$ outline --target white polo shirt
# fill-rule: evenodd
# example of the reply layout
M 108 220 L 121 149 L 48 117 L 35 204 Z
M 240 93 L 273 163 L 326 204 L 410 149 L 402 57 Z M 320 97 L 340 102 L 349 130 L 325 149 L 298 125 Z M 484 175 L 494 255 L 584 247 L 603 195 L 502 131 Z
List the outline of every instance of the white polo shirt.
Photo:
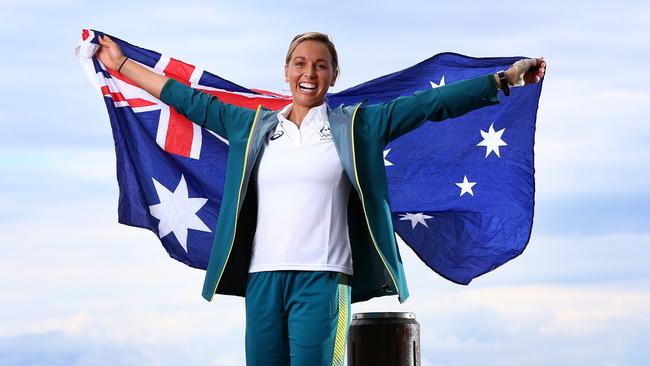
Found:
M 253 242 L 252 255 L 249 272 L 282 270 L 333 271 L 352 275 L 352 259 L 347 227 L 347 206 L 351 185 L 344 171 L 331 136 L 327 114 L 327 108 L 325 104 L 310 110 L 299 128 L 287 118 L 293 105 L 286 106 L 278 115 L 280 121 L 273 133 L 265 142 L 255 167 L 258 198 L 257 226 Z

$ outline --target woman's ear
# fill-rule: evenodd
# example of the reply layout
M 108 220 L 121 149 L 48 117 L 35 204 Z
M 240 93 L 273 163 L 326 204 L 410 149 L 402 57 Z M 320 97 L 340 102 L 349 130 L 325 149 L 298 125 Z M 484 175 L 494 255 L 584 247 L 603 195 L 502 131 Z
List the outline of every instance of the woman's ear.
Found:
M 330 88 L 331 87 L 335 86 L 336 81 L 338 77 L 338 70 L 339 69 L 335 70 L 333 78 L 330 84 Z
M 284 68 L 285 82 L 289 82 L 288 77 L 288 64 L 285 64 Z

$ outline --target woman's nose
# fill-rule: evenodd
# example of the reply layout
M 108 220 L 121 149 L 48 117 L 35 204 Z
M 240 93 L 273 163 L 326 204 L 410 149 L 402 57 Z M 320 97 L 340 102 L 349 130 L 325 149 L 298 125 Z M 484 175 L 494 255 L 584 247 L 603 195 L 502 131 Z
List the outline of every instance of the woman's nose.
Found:
M 312 67 L 307 67 L 305 70 L 305 76 L 306 76 L 310 78 L 314 77 L 316 75 L 315 68 L 316 67 L 310 66 Z

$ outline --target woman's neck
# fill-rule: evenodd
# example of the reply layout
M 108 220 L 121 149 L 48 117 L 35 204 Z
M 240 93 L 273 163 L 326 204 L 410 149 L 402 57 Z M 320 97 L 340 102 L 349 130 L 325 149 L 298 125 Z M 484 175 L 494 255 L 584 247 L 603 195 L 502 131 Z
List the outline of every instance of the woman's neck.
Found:
M 296 104 L 292 105 L 291 111 L 287 119 L 294 123 L 299 129 L 300 127 L 302 122 L 308 113 L 311 108 L 312 107 L 310 107 L 295 105 Z

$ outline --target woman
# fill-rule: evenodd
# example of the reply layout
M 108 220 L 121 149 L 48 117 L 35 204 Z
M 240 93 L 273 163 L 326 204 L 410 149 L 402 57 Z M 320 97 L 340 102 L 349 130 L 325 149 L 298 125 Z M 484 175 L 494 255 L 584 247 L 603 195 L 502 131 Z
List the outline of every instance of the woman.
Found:
M 545 64 L 541 58 L 519 61 L 501 75 L 488 75 L 420 92 L 379 105 L 328 108 L 325 102 L 328 89 L 335 84 L 339 71 L 337 52 L 326 34 L 312 32 L 296 36 L 290 45 L 285 62 L 285 80 L 291 88 L 292 103 L 278 112 L 258 108 L 254 111 L 222 103 L 214 97 L 152 72 L 125 57 L 117 45 L 107 37 L 100 39 L 99 59 L 108 67 L 116 70 L 196 123 L 215 132 L 229 141 L 229 153 L 223 197 L 202 296 L 211 301 L 215 293 L 246 296 L 246 356 L 248 365 L 342 365 L 351 303 L 385 295 L 397 295 L 402 302 L 409 296 L 392 226 L 382 151 L 387 143 L 429 120 L 437 121 L 461 115 L 476 108 L 498 103 L 498 88 L 537 82 L 544 76 Z

